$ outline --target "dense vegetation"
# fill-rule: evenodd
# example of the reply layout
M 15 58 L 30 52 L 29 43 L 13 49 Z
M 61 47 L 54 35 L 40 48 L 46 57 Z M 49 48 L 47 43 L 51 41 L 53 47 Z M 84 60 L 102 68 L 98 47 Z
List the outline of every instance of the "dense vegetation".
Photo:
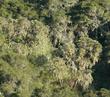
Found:
M 110 0 L 0 0 L 0 97 L 110 97 L 110 35 Z

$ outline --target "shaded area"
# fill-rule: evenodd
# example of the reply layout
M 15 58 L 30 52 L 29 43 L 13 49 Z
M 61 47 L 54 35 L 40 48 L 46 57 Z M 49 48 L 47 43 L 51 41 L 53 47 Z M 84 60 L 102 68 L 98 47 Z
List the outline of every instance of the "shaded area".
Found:
M 93 31 L 89 31 L 89 36 L 94 39 L 96 39 L 101 43 L 103 47 L 103 51 L 102 52 L 100 61 L 93 67 L 94 71 L 93 75 L 94 81 L 93 83 L 96 89 L 105 88 L 110 89 L 110 74 L 109 69 L 110 71 L 110 65 L 109 61 L 110 57 L 109 53 L 110 51 L 110 22 L 108 22 L 100 26 Z

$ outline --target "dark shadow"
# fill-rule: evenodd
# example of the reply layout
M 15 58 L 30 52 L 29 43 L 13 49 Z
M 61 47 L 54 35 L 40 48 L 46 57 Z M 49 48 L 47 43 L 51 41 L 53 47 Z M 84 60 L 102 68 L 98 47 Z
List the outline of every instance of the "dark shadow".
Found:
M 36 8 L 37 9 L 41 10 L 45 8 L 48 8 L 48 4 L 49 0 L 24 0 L 24 2 L 33 4 Z
M 34 89 L 34 91 L 32 93 L 31 97 L 41 97 L 43 92 L 42 89 L 39 89 L 38 88 Z
M 36 61 L 36 63 L 40 66 L 46 64 L 47 62 L 48 61 L 46 56 L 42 55 L 40 56 L 38 56 L 35 61 Z
M 5 73 L 4 71 L 0 71 L 0 85 L 2 85 L 4 83 L 11 81 L 12 79 L 10 75 Z
M 89 35 L 91 38 L 96 40 L 96 39 L 103 45 L 105 45 L 106 36 L 106 32 L 107 34 L 110 30 L 110 21 L 100 26 L 92 31 L 91 30 L 87 31 L 89 32 Z
M 47 57 L 43 55 L 41 55 L 37 57 L 33 55 L 29 55 L 31 56 L 28 56 L 29 61 L 33 64 L 36 65 L 41 66 L 47 63 L 48 61 Z
M 70 16 L 71 16 L 71 21 L 74 23 L 72 24 L 76 23 L 82 18 L 81 15 L 86 15 L 90 9 L 89 7 L 82 7 L 82 3 L 81 5 L 80 0 L 75 6 L 71 7 L 69 13 L 66 14 Z
M 12 94 L 5 96 L 8 97 L 21 97 L 16 94 L 18 93 L 12 93 Z
M 110 40 L 108 39 L 106 34 L 109 33 L 110 33 L 109 30 L 110 32 L 110 22 L 108 22 L 100 26 L 93 31 L 89 31 L 89 36 L 93 39 L 97 40 L 102 44 L 103 48 L 103 50 L 99 61 L 93 68 L 94 71 L 93 76 L 94 79 L 93 84 L 94 85 L 96 89 L 105 88 L 110 89 L 110 64 L 108 62 L 108 57 L 110 57 L 110 56 L 106 55 L 108 54 L 109 51 L 110 53 L 110 45 L 109 47 L 110 43 L 109 45 Z

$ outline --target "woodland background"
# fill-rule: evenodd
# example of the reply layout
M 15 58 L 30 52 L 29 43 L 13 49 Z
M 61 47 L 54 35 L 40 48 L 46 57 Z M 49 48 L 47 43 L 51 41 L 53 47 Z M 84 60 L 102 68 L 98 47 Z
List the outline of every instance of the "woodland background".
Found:
M 110 0 L 0 0 L 0 97 L 110 97 Z

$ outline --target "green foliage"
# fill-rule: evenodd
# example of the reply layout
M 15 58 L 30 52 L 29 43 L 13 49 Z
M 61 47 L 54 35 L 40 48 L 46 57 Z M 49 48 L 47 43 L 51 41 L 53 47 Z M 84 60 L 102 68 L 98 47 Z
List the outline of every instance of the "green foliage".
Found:
M 74 25 L 79 25 L 80 27 L 84 27 L 88 29 L 89 30 L 94 30 L 94 28 L 97 28 L 100 24 L 105 22 L 109 20 L 109 15 L 110 15 L 109 11 L 106 11 L 110 8 L 106 5 L 109 5 L 110 3 L 110 1 L 109 0 L 107 1 L 99 0 L 101 1 L 97 0 L 87 0 L 89 1 L 84 0 L 84 1 L 79 2 L 76 6 L 72 7 L 69 14 L 71 16 L 71 20 L 72 20 Z
M 109 10 L 110 0 L 104 0 L 106 1 L 100 0 L 0 0 L 0 61 L 0 97 L 109 97 L 110 95 L 109 90 L 103 88 L 100 90 L 92 90 L 90 86 L 94 87 L 96 83 L 92 84 L 92 82 L 97 82 L 94 80 L 98 74 L 98 81 L 101 79 L 101 83 L 105 81 L 99 77 L 101 77 L 104 70 L 103 78 L 107 78 L 107 83 L 109 83 L 109 77 L 110 73 L 108 73 L 110 66 L 105 66 L 110 64 L 110 45 L 109 47 L 110 39 L 110 35 L 109 30 L 110 30 L 108 21 L 110 20 L 110 14 Z M 100 67 L 98 73 L 94 72 L 93 66 L 98 66 L 97 62 L 102 65 L 104 64 L 104 66 Z M 107 23 L 108 25 L 105 27 L 102 25 Z M 95 77 L 91 75 L 93 72 L 95 75 Z M 100 70 L 103 70 L 101 74 Z M 104 84 L 99 87 L 103 87 Z M 88 92 L 87 89 L 91 89 Z
M 100 89 L 102 90 L 96 91 L 92 91 L 92 90 L 88 92 L 83 96 L 85 97 L 110 97 L 110 91 L 106 89 L 102 88 Z
M 7 19 L 7 17 L 12 18 L 16 18 L 14 19 L 21 17 L 21 16 L 26 17 L 29 19 L 37 19 L 38 18 L 37 11 L 35 11 L 33 7 L 29 4 L 23 2 L 23 0 L 18 0 L 20 1 L 16 0 L 3 0 L 3 2 L 0 7 L 0 12 L 1 10 L 0 16 L 6 17 Z
M 77 64 L 84 66 L 81 68 L 87 68 L 85 69 L 90 68 L 95 64 L 96 61 L 97 63 L 99 55 L 102 50 L 101 48 L 102 48 L 100 44 L 96 41 L 86 37 L 82 37 L 78 40 L 77 44 L 78 48 L 78 59 L 76 61 L 79 63 Z M 79 67 L 80 69 L 80 66 Z

